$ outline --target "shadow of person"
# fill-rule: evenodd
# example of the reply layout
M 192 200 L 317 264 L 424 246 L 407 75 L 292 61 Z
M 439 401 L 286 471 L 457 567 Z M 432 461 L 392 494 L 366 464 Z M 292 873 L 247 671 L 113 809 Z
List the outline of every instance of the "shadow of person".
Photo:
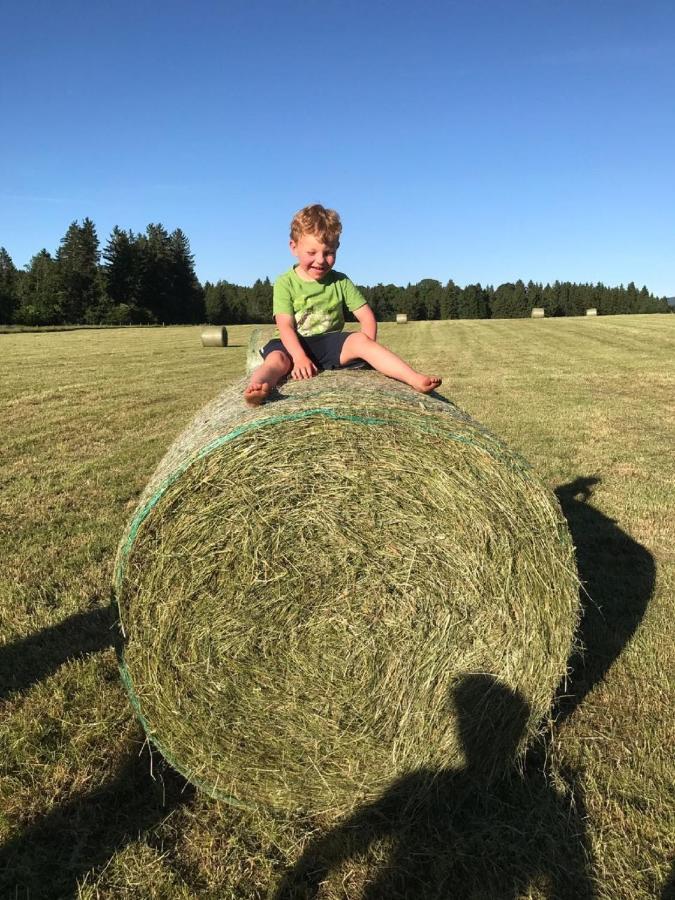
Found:
M 661 900 L 675 900 L 675 862 L 674 862 L 667 880 L 663 888 L 661 896 Z
M 56 807 L 41 818 L 24 828 L 0 846 L 0 897 L 63 898 L 78 896 L 77 882 L 91 869 L 105 864 L 114 852 L 143 832 L 156 827 L 173 809 L 192 800 L 195 791 L 160 759 L 155 760 L 155 779 L 151 778 L 148 754 L 146 749 L 142 754 L 131 754 L 111 780 L 95 790 Z M 69 661 L 119 644 L 120 639 L 109 608 L 98 608 L 71 616 L 61 623 L 0 647 L 0 700 L 27 689 L 48 677 Z
M 647 549 L 624 532 L 615 521 L 605 516 L 589 503 L 593 487 L 601 482 L 597 477 L 580 477 L 555 489 L 575 545 L 578 570 L 584 588 L 581 592 L 582 617 L 577 637 L 581 644 L 581 650 L 570 658 L 568 665 L 571 674 L 558 689 L 555 706 L 555 718 L 559 724 L 566 719 L 604 678 L 635 632 L 643 617 L 654 589 L 656 569 L 654 559 Z
M 347 872 L 360 896 L 369 900 L 392 900 L 396 898 L 464 898 L 492 900 L 513 900 L 535 885 L 557 900 L 587 900 L 595 896 L 589 874 L 589 850 L 584 828 L 583 801 L 568 784 L 564 789 L 554 787 L 541 766 L 510 766 L 530 712 L 526 701 L 490 675 L 466 675 L 452 692 L 466 764 L 462 769 L 434 771 L 423 769 L 404 775 L 378 799 L 361 808 L 329 832 L 311 842 L 292 871 L 284 877 L 275 895 L 276 900 L 307 900 L 318 896 L 322 885 L 333 872 L 339 880 Z M 377 864 L 384 853 L 387 862 Z
M 71 660 L 104 650 L 113 645 L 112 617 L 109 608 L 96 608 L 90 611 L 74 614 L 60 623 L 0 647 L 0 700 L 5 699 L 15 692 L 24 691 L 53 674 L 63 665 Z
M 154 763 L 154 779 L 150 777 L 148 750 L 135 754 L 126 760 L 114 778 L 94 791 L 58 806 L 0 847 L 0 896 L 40 898 L 69 898 L 78 896 L 78 882 L 92 869 L 101 867 L 121 848 L 144 832 L 156 828 L 175 808 L 192 801 L 194 789 L 158 758 Z

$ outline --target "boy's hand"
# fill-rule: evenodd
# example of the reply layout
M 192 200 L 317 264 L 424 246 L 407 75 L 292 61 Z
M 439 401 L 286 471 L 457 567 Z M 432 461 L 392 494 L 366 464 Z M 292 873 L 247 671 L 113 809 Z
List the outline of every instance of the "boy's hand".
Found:
M 318 371 L 316 366 L 309 357 L 303 354 L 302 356 L 293 357 L 293 368 L 291 372 L 291 378 L 298 380 L 308 379 L 314 377 Z

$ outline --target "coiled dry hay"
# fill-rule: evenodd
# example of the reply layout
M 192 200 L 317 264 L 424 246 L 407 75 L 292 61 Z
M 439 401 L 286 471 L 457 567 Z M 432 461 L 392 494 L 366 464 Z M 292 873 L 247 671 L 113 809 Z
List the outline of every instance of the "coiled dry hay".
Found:
M 344 811 L 381 791 L 396 777 L 421 767 L 442 768 L 462 763 L 462 745 L 451 700 L 453 687 L 466 673 L 489 673 L 526 699 L 531 711 L 521 750 L 547 712 L 554 689 L 563 675 L 577 620 L 578 587 L 569 535 L 558 507 L 523 461 L 452 405 L 420 394 L 374 373 L 340 371 L 283 386 L 283 399 L 252 410 L 243 406 L 241 381 L 204 409 L 166 455 L 149 484 L 119 549 L 115 586 L 124 641 L 122 673 L 134 705 L 150 738 L 179 770 L 214 796 L 289 809 Z
M 228 344 L 228 333 L 225 326 L 212 326 L 204 328 L 201 332 L 201 344 L 205 347 L 226 347 Z

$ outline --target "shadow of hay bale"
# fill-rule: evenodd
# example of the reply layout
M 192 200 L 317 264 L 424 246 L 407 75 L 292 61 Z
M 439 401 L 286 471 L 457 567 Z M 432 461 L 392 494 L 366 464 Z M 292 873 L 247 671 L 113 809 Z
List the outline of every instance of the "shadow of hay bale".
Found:
M 558 507 L 523 460 L 454 406 L 372 373 L 339 371 L 284 386 L 283 401 L 252 409 L 241 402 L 242 381 L 204 409 L 160 463 L 119 546 L 114 587 L 123 638 L 121 673 L 135 709 L 150 739 L 177 769 L 213 796 L 251 804 L 337 813 L 376 796 L 405 771 L 466 765 L 457 715 L 447 708 L 447 688 L 469 672 L 490 673 L 526 699 L 529 719 L 512 754 L 521 755 L 549 709 L 553 692 L 563 675 L 578 617 L 578 588 L 571 541 Z

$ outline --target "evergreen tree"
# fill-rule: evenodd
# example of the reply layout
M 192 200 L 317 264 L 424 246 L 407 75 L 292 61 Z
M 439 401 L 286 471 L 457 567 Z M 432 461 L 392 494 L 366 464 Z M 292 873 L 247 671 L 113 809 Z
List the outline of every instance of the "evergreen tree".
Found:
M 169 234 L 162 224 L 151 224 L 147 226 L 145 235 L 139 235 L 137 243 L 139 254 L 139 280 L 138 305 L 148 310 L 152 320 L 158 322 L 174 321 L 175 307 L 173 296 L 173 273 L 172 268 L 173 250 Z
M 263 282 L 258 278 L 249 292 L 247 306 L 247 321 L 258 323 L 269 323 L 273 321 L 273 288 L 268 277 Z
M 493 318 L 508 318 L 525 317 L 531 315 L 531 302 L 523 280 L 519 280 L 514 283 L 506 283 L 499 285 L 490 298 L 490 310 Z
M 103 296 L 102 284 L 99 269 L 99 244 L 94 224 L 91 219 L 85 217 L 81 227 L 75 220 L 68 228 L 57 253 L 56 260 L 59 283 L 59 293 L 60 305 L 64 322 L 74 324 L 97 318 Z
M 459 318 L 481 319 L 489 317 L 489 312 L 487 304 L 487 297 L 480 284 L 481 283 L 467 285 L 461 293 L 459 300 L 458 314 Z
M 461 291 L 451 278 L 443 289 L 439 306 L 439 315 L 441 319 L 458 319 L 459 299 Z
M 434 279 L 423 279 L 414 288 L 417 300 L 416 318 L 422 320 L 434 320 L 439 318 L 442 298 L 444 293 L 443 288 L 440 282 Z
M 140 253 L 137 239 L 131 230 L 123 231 L 115 225 L 102 254 L 104 261 L 103 270 L 106 293 L 114 304 L 138 305 L 140 274 Z
M 514 285 L 511 283 L 503 283 L 498 286 L 495 291 L 492 299 L 491 308 L 491 316 L 494 318 L 511 318 L 516 316 L 516 310 L 514 296 Z
M 27 267 L 26 277 L 21 280 L 19 298 L 19 308 L 15 316 L 17 322 L 30 325 L 52 325 L 61 323 L 64 319 L 60 304 L 59 293 L 60 280 L 58 274 L 56 263 L 47 250 L 43 249 L 32 258 L 30 263 Z
M 171 313 L 168 317 L 168 321 L 183 323 L 196 323 L 204 320 L 205 313 L 203 292 L 195 273 L 194 266 L 194 259 L 187 236 L 179 228 L 174 230 L 169 238 L 171 265 L 171 281 L 169 309 Z
M 247 321 L 245 311 L 242 307 L 241 289 L 236 285 L 224 281 L 220 281 L 215 284 L 206 283 L 204 290 L 205 298 L 205 309 L 206 321 L 211 324 L 222 325 L 236 324 Z
M 4 247 L 0 247 L 0 323 L 7 324 L 13 322 L 14 312 L 18 302 L 18 273 L 9 254 Z
M 522 279 L 518 279 L 513 286 L 513 308 L 515 317 L 529 317 L 531 314 L 531 309 L 525 285 Z

